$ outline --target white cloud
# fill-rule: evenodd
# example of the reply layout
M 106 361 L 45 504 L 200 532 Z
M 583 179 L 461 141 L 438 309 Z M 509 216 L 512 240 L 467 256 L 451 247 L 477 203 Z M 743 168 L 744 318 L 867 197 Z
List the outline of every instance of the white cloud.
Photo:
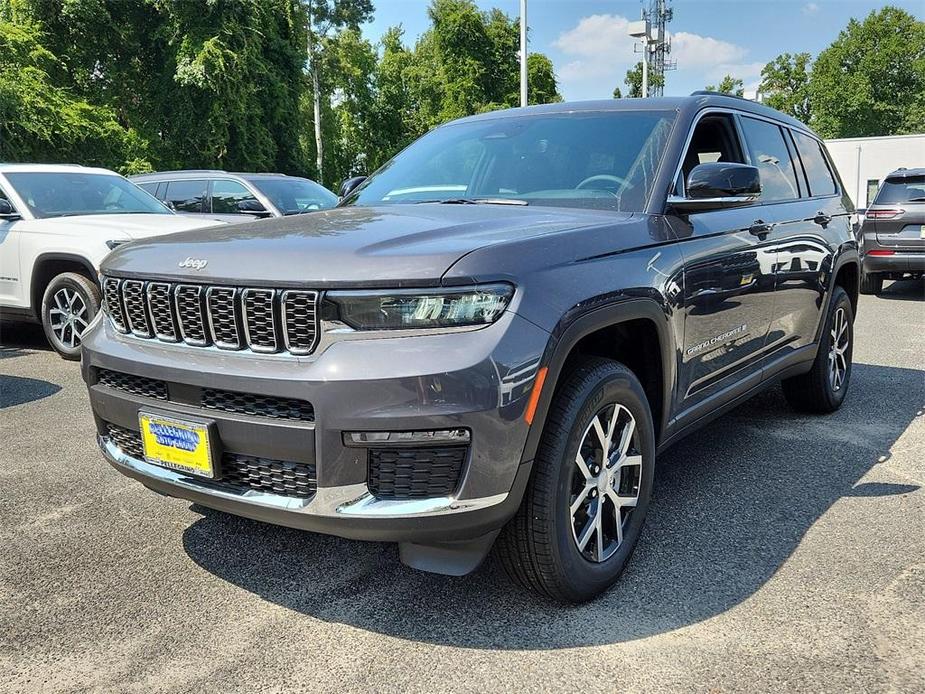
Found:
M 623 16 L 605 14 L 583 17 L 574 28 L 564 32 L 553 42 L 554 46 L 566 54 L 600 60 L 615 59 L 627 62 L 631 59 L 635 40 L 627 34 L 629 20 Z
M 817 13 L 820 9 L 818 4 L 814 2 L 810 2 L 802 7 L 802 13 L 805 15 L 811 15 Z
M 728 74 L 740 79 L 747 81 L 760 76 L 761 72 L 765 65 L 765 62 L 754 62 L 750 63 L 725 63 L 717 65 L 708 71 L 707 76 L 714 79 L 720 79 Z
M 672 48 L 671 56 L 679 62 L 685 69 L 691 67 L 706 67 L 721 64 L 730 64 L 740 62 L 747 55 L 747 50 L 741 46 L 728 42 L 687 32 L 679 32 L 671 36 Z

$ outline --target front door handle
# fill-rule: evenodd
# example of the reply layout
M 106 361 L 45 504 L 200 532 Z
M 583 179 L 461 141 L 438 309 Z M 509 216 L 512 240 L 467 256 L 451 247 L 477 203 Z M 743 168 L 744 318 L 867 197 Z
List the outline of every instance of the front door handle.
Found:
M 813 219 L 814 223 L 815 223 L 823 227 L 825 227 L 831 222 L 832 218 L 831 216 L 822 211 L 818 211 Z
M 748 230 L 750 234 L 760 237 L 768 235 L 772 230 L 774 225 L 770 223 L 767 223 L 760 219 L 754 221 Z

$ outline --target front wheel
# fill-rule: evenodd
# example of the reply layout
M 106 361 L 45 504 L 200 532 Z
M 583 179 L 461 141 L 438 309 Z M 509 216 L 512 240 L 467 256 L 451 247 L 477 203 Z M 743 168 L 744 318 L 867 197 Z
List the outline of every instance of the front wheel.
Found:
M 577 603 L 592 599 L 613 584 L 623 571 L 635 547 L 643 525 L 652 490 L 655 454 L 654 431 L 650 409 L 643 388 L 634 374 L 620 363 L 591 357 L 580 364 L 558 388 L 548 416 L 530 480 L 521 508 L 503 531 L 496 546 L 499 558 L 510 576 L 520 584 L 560 601 Z
M 76 360 L 80 358 L 81 336 L 100 309 L 100 293 L 96 285 L 86 277 L 76 273 L 66 272 L 58 275 L 49 282 L 43 297 L 41 311 L 42 324 L 47 338 L 52 346 L 63 359 Z

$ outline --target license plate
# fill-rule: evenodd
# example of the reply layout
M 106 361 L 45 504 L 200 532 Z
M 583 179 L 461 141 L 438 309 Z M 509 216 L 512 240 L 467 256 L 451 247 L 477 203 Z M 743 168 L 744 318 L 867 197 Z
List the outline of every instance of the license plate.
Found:
M 925 225 L 921 225 L 920 228 L 920 239 L 925 239 Z
M 152 413 L 139 412 L 139 420 L 145 459 L 154 464 L 199 476 L 215 478 L 212 443 L 209 423 L 177 419 Z

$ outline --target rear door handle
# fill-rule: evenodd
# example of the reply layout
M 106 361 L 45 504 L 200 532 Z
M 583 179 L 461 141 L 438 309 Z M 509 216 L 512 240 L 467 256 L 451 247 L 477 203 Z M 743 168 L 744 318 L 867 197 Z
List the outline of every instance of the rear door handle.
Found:
M 754 221 L 748 230 L 750 234 L 760 237 L 765 236 L 771 232 L 774 225 L 771 223 L 767 223 L 760 219 Z
M 830 223 L 833 218 L 822 211 L 818 211 L 813 219 L 814 223 L 824 227 Z

